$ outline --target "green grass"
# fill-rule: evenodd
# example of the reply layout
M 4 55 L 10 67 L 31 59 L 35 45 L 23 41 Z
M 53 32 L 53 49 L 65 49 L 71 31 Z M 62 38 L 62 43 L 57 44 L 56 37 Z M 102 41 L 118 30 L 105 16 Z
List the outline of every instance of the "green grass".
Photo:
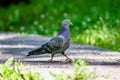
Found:
M 71 29 L 71 33 L 72 41 L 78 43 L 95 45 L 103 48 L 107 48 L 113 50 L 120 51 L 120 12 L 119 8 L 120 0 L 97 0 L 99 1 L 93 0 L 75 0 L 77 1 L 69 0 L 56 0 L 58 1 L 52 0 L 31 0 L 31 3 L 27 5 L 23 3 L 21 3 L 18 5 L 11 5 L 10 7 L 6 8 L 0 8 L 0 30 L 3 31 L 11 31 L 25 33 L 29 34 L 30 33 L 38 34 L 42 35 L 51 36 L 56 35 L 60 28 L 61 21 L 65 18 L 70 18 L 74 25 L 70 27 Z
M 13 58 L 9 58 L 8 61 L 5 62 L 5 64 L 0 64 L 0 80 L 42 80 L 42 79 L 39 72 L 32 73 L 30 70 L 27 71 L 24 65 L 20 62 L 13 62 L 14 59 Z
M 74 72 L 73 70 L 72 74 L 65 74 L 64 72 L 62 73 L 57 74 L 55 73 L 50 72 L 50 73 L 53 78 L 53 80 L 89 80 L 90 79 L 91 80 L 97 77 L 96 73 L 96 69 L 91 69 L 91 71 L 88 67 L 88 63 L 85 61 L 81 59 L 77 59 L 79 60 L 74 61 L 72 64 L 74 68 Z
M 16 62 L 15 60 L 15 63 L 13 58 L 9 58 L 8 61 L 5 62 L 5 64 L 0 64 L 0 80 L 46 80 L 45 78 L 47 78 L 47 80 L 51 80 L 51 79 L 54 80 L 83 80 L 92 79 L 97 77 L 96 75 L 96 71 L 94 70 L 90 71 L 92 70 L 88 70 L 90 69 L 86 67 L 88 66 L 87 62 L 86 62 L 83 60 L 79 59 L 74 62 L 73 61 L 74 70 L 72 74 L 60 73 L 56 73 L 58 74 L 51 72 L 49 72 L 49 76 L 47 75 L 43 76 L 45 77 L 41 76 L 42 74 L 40 72 L 36 72 L 29 70 L 31 69 L 26 69 L 24 65 L 20 62 Z

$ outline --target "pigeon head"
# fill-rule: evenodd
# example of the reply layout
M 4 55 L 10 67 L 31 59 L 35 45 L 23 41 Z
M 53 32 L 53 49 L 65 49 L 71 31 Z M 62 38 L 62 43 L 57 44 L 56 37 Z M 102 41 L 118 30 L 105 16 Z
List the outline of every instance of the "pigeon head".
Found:
M 69 39 L 70 37 L 70 31 L 69 26 L 72 25 L 71 21 L 68 19 L 64 19 L 61 24 L 62 26 L 62 28 L 59 34 L 57 35 L 62 35 L 66 38 Z
M 62 27 L 70 27 L 68 26 L 73 24 L 72 23 L 69 19 L 64 19 L 62 22 Z

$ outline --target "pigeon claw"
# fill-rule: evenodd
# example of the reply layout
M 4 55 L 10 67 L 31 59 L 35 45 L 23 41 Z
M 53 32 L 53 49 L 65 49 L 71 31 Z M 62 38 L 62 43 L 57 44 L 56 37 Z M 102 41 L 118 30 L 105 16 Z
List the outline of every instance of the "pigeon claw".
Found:
M 50 59 L 47 61 L 54 62 L 54 60 L 52 59 Z

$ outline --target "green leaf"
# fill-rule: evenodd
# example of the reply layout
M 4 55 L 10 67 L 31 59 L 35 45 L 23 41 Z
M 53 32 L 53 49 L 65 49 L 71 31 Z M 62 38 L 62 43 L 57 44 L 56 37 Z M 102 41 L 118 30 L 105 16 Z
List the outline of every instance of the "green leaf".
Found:
M 10 67 L 12 65 L 13 61 L 14 58 L 12 57 L 8 59 L 5 63 L 6 66 Z

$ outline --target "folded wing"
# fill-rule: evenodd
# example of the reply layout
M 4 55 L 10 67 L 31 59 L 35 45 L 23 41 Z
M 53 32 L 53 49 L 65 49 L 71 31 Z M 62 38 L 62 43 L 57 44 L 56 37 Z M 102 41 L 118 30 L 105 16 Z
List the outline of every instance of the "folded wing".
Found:
M 61 50 L 64 46 L 65 44 L 64 37 L 60 36 L 57 36 L 53 38 L 43 45 L 42 46 L 41 48 L 43 48 L 49 52 L 50 53 L 54 52 L 55 51 Z

